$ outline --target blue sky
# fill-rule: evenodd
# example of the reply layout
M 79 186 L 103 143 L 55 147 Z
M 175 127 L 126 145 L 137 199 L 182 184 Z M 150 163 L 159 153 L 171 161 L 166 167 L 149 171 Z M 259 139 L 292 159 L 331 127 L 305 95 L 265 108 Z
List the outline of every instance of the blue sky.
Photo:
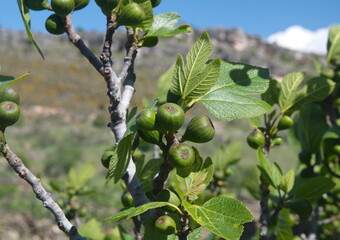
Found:
M 316 30 L 320 28 L 324 28 L 334 24 L 340 23 L 340 0 L 209 0 L 163 0 L 161 5 L 154 9 L 156 14 L 168 11 L 174 11 L 179 13 L 182 17 L 183 21 L 199 28 L 207 28 L 217 26 L 224 26 L 230 28 L 238 27 L 243 28 L 245 32 L 261 36 L 265 38 L 274 33 L 284 30 L 290 26 L 294 25 L 298 25 L 311 30 Z M 88 30 L 104 31 L 105 27 L 105 19 L 93 0 L 91 0 L 90 5 L 82 11 L 79 11 L 74 14 L 74 21 L 76 26 Z M 21 21 L 15 0 L 1 0 L 2 4 L 7 6 L 0 8 L 0 26 L 12 29 L 23 29 L 23 25 Z M 44 25 L 45 20 L 50 13 L 49 11 L 34 11 L 32 14 L 32 29 L 38 31 L 45 32 Z

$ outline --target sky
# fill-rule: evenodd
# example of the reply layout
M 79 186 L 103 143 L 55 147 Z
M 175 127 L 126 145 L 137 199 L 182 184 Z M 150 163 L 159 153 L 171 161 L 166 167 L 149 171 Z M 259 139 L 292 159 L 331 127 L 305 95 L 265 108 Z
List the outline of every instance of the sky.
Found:
M 259 36 L 270 42 L 275 42 L 282 46 L 302 51 L 324 53 L 325 48 L 316 47 L 325 43 L 329 26 L 337 24 L 340 24 L 340 0 L 209 0 L 162 0 L 162 3 L 154 9 L 154 14 L 169 12 L 178 12 L 182 17 L 182 22 L 201 29 L 205 29 L 213 27 L 242 28 L 246 33 Z M 90 4 L 85 9 L 75 12 L 73 17 L 75 26 L 82 29 L 91 31 L 93 30 L 101 32 L 105 31 L 105 18 L 98 7 L 96 5 L 94 0 L 90 0 Z M 17 6 L 17 1 L 13 0 L 1 0 L 2 5 L 7 7 L 0 7 L 0 27 L 8 29 L 16 29 L 23 30 L 24 28 Z M 46 32 L 44 28 L 45 19 L 52 13 L 48 11 L 32 11 L 31 14 L 33 31 Z

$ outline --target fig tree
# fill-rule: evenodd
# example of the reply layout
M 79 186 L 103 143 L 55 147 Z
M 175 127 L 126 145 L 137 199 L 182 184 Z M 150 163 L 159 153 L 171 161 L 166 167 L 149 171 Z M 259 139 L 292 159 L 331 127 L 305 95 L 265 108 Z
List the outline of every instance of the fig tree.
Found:
M 118 5 L 119 0 L 95 0 L 96 4 L 101 8 L 102 12 L 106 15 L 111 15 L 112 10 Z
M 290 116 L 286 115 L 284 115 L 280 120 L 277 127 L 278 127 L 279 130 L 283 130 L 288 129 L 293 126 L 294 122 L 292 118 Z
M 263 146 L 265 142 L 265 138 L 262 132 L 255 130 L 249 134 L 247 138 L 247 142 L 249 146 L 255 149 L 257 149 L 262 146 Z
M 24 0 L 24 5 L 28 8 L 32 10 L 38 11 L 43 10 L 45 10 L 48 6 L 49 5 L 47 0 Z
M 20 97 L 18 93 L 13 89 L 7 86 L 4 86 L 0 87 L 0 102 L 6 101 L 10 101 L 15 103 L 18 104 L 20 103 Z
M 2 130 L 9 126 L 10 126 L 16 123 L 18 120 L 20 116 L 20 110 L 19 106 L 15 103 L 10 101 L 5 101 L 0 103 L 0 126 Z
M 169 189 L 164 189 L 158 194 L 157 199 L 157 201 L 166 202 L 168 202 L 176 206 L 179 206 L 181 203 L 181 201 L 177 194 Z M 172 211 L 173 209 L 171 207 L 167 207 L 166 210 L 168 210 Z
M 146 131 L 150 131 L 154 129 L 155 128 L 156 120 L 156 112 L 152 111 L 154 110 L 146 109 L 144 109 L 137 115 L 136 120 L 136 124 L 138 129 Z
M 158 43 L 158 37 L 146 37 L 148 38 L 144 38 L 141 43 L 141 46 L 144 47 L 153 47 L 157 45 Z
M 144 21 L 145 17 L 145 13 L 141 6 L 138 4 L 133 2 L 126 5 L 119 14 L 117 20 L 117 24 L 120 26 L 124 25 L 127 26 L 136 26 L 140 24 Z
M 174 234 L 176 231 L 176 224 L 173 218 L 172 218 L 169 216 L 165 215 L 160 217 L 155 221 L 155 227 L 157 231 L 163 234 L 168 235 Z
M 185 168 L 190 166 L 194 163 L 195 159 L 195 153 L 192 147 L 184 143 L 181 143 L 177 144 L 173 144 L 170 148 L 168 154 L 169 160 L 172 165 L 177 168 Z
M 51 5 L 54 12 L 59 16 L 63 18 L 65 17 L 73 11 L 75 7 L 75 1 L 73 0 L 51 0 Z
M 153 8 L 157 6 L 161 3 L 161 0 L 151 0 L 151 3 Z
M 65 31 L 65 29 L 64 24 L 62 20 L 58 15 L 54 14 L 51 14 L 47 19 L 45 23 L 45 27 L 48 32 L 55 35 L 59 35 L 64 33 Z
M 158 144 L 160 143 L 162 138 L 162 134 L 158 131 L 157 130 L 149 131 L 138 130 L 138 134 L 140 138 L 142 138 L 145 142 L 153 144 Z
M 75 10 L 79 10 L 87 6 L 90 0 L 74 0 L 75 4 Z
M 121 197 L 121 201 L 124 207 L 132 207 L 134 206 L 133 199 L 130 193 L 128 192 L 124 192 Z
M 213 124 L 209 118 L 207 116 L 203 115 L 200 115 L 196 116 L 190 121 L 182 138 L 182 142 L 187 140 L 193 142 L 199 143 L 203 143 L 208 142 L 212 140 L 215 134 L 215 130 Z
M 182 125 L 184 121 L 184 111 L 179 105 L 172 103 L 165 103 L 159 107 L 157 111 L 156 124 L 158 130 L 164 133 L 169 132 L 174 132 L 178 130 Z

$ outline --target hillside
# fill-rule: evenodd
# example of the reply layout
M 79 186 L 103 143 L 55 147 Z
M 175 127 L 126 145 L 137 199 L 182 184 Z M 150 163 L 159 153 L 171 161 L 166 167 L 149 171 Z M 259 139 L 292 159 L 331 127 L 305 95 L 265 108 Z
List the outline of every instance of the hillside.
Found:
M 89 113 L 94 113 L 102 106 L 106 106 L 107 102 L 105 85 L 102 79 L 67 39 L 66 35 L 60 36 L 53 36 L 39 33 L 35 34 L 38 43 L 45 55 L 45 62 L 37 53 L 29 42 L 24 32 L 12 31 L 0 28 L 0 54 L 1 74 L 18 76 L 28 71 L 32 73 L 25 81 L 15 84 L 15 88 L 21 93 L 23 106 L 30 110 L 32 106 L 41 106 L 36 110 L 46 114 L 69 113 L 80 118 L 87 118 Z M 208 30 L 211 37 L 214 49 L 214 56 L 226 61 L 241 62 L 268 68 L 273 78 L 281 78 L 284 74 L 294 71 L 300 71 L 313 72 L 312 59 L 317 56 L 288 50 L 277 46 L 269 44 L 259 37 L 245 34 L 241 29 L 214 28 Z M 135 103 L 139 103 L 142 97 L 152 99 L 158 77 L 174 62 L 178 53 L 186 54 L 200 34 L 200 30 L 196 30 L 192 33 L 170 38 L 161 38 L 157 48 L 140 49 L 136 63 L 136 71 L 137 75 Z M 122 66 L 124 50 L 124 34 L 121 30 L 114 35 L 113 52 L 115 69 L 119 70 Z M 88 32 L 78 31 L 87 44 L 98 56 L 102 46 L 103 34 L 95 32 Z M 81 105 L 77 104 L 78 101 L 82 101 Z

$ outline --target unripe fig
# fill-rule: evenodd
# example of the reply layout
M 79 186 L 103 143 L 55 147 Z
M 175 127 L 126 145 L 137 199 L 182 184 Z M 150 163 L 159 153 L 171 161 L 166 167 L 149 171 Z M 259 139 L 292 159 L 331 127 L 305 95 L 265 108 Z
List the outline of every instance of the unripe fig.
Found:
M 164 133 L 169 132 L 174 132 L 178 130 L 182 125 L 184 121 L 184 111 L 179 105 L 172 103 L 165 103 L 158 108 L 157 113 L 156 121 L 156 125 L 159 130 Z
M 111 15 L 112 10 L 118 5 L 119 0 L 95 0 L 96 4 L 101 8 L 102 12 L 106 15 Z
M 117 19 L 117 23 L 120 27 L 122 25 L 129 26 L 136 26 L 140 24 L 144 21 L 145 17 L 145 13 L 141 6 L 138 4 L 133 2 L 128 4 L 122 9 Z
M 158 37 L 146 37 L 148 38 L 144 38 L 141 43 L 141 46 L 144 47 L 153 47 L 157 45 L 158 43 Z
M 1 86 L 3 87 L 0 87 L 0 102 L 6 101 L 10 101 L 15 103 L 18 104 L 20 103 L 20 97 L 18 93 L 13 89 L 9 87 L 5 86 Z
M 48 6 L 49 5 L 47 0 L 25 0 L 24 3 L 24 5 L 28 8 L 32 10 L 38 11 L 43 10 L 45 10 Z
M 262 146 L 263 146 L 265 142 L 265 138 L 262 132 L 255 130 L 249 134 L 247 138 L 247 142 L 249 146 L 255 149 L 257 149 Z
M 155 227 L 157 231 L 163 234 L 168 235 L 174 234 L 176 231 L 176 224 L 173 218 L 172 218 L 169 216 L 165 215 L 158 218 L 155 223 Z
M 20 109 L 18 105 L 16 103 L 8 101 L 5 101 L 0 103 L 0 126 L 2 130 L 9 126 L 10 126 L 16 123 L 18 120 L 20 116 Z
M 277 136 L 272 139 L 272 143 L 273 145 L 277 145 L 277 146 L 282 144 L 283 142 L 283 138 L 279 136 Z
M 51 0 L 51 5 L 54 12 L 59 16 L 63 18 L 65 17 L 73 11 L 75 7 L 75 1 L 73 0 Z
M 298 157 L 301 162 L 302 163 L 308 165 L 310 165 L 310 162 L 312 155 L 309 151 L 305 150 L 303 150 L 299 153 Z
M 138 129 L 146 131 L 150 131 L 155 129 L 156 119 L 156 112 L 152 111 L 154 110 L 146 109 L 144 109 L 137 115 L 136 120 L 136 124 Z
M 153 144 L 158 144 L 160 143 L 162 138 L 162 134 L 158 131 L 157 130 L 149 131 L 138 130 L 138 134 L 140 138 L 142 138 L 145 142 Z
M 167 96 L 167 100 L 165 100 L 169 103 L 175 103 L 177 104 L 181 96 L 179 96 L 173 93 L 169 90 L 168 91 Z
M 333 152 L 338 155 L 340 155 L 340 144 L 337 144 L 333 146 Z
M 110 161 L 112 156 L 115 154 L 113 150 L 108 150 L 104 152 L 101 157 L 101 161 L 102 165 L 106 168 L 109 168 Z
M 279 130 L 283 130 L 288 129 L 293 126 L 294 122 L 292 118 L 290 116 L 284 115 L 280 120 L 277 127 L 278 127 Z
M 134 206 L 133 199 L 130 193 L 128 192 L 124 192 L 121 197 L 121 201 L 124 207 L 132 207 Z
M 199 143 L 203 143 L 208 142 L 212 140 L 215 134 L 215 130 L 213 124 L 209 118 L 207 116 L 203 115 L 198 115 L 191 119 L 182 138 L 182 142 L 187 140 L 193 142 Z
M 58 15 L 54 14 L 51 14 L 47 19 L 45 23 L 45 27 L 48 32 L 55 35 L 59 35 L 64 33 L 65 31 L 65 29 L 64 24 L 62 20 Z
M 164 202 L 168 202 L 176 206 L 179 206 L 181 203 L 181 201 L 177 194 L 169 189 L 164 189 L 158 194 L 157 199 L 157 201 Z M 166 209 L 172 211 L 173 209 L 171 207 L 167 207 Z
M 173 144 L 170 148 L 168 154 L 169 160 L 172 165 L 177 168 L 185 168 L 190 166 L 194 163 L 195 159 L 195 153 L 192 147 L 184 143 L 181 143 L 177 144 Z
M 161 3 L 161 0 L 151 0 L 151 3 L 153 8 L 157 6 Z
M 79 10 L 87 6 L 90 0 L 74 0 L 75 4 L 75 10 Z

